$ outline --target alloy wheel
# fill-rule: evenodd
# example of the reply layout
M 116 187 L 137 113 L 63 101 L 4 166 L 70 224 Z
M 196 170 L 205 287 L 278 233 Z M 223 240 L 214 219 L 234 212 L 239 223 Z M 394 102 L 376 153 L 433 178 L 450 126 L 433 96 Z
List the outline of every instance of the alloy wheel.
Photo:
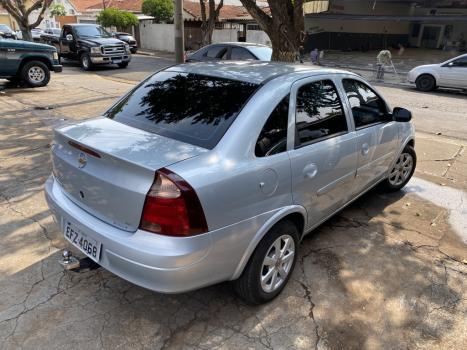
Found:
M 291 270 L 293 264 L 295 252 L 295 244 L 293 238 L 289 235 L 282 235 L 275 240 L 269 248 L 263 261 L 260 278 L 262 288 L 264 292 L 271 293 L 277 290 L 285 281 Z
M 46 74 L 42 67 L 36 66 L 32 66 L 28 71 L 28 76 L 30 80 L 31 81 L 35 83 L 39 83 L 43 82 L 46 76 Z
M 396 163 L 389 176 L 389 183 L 394 186 L 399 186 L 406 181 L 412 172 L 414 162 L 413 161 L 413 156 L 408 153 L 402 153 L 398 159 Z

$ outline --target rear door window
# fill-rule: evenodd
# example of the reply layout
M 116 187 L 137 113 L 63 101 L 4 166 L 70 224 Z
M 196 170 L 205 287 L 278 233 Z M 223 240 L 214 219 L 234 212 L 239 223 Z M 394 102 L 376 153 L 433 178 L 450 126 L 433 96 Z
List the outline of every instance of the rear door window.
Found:
M 220 57 L 225 50 L 226 49 L 225 46 L 220 46 L 214 46 L 208 49 L 205 54 L 206 57 L 215 59 L 216 58 Z
M 237 47 L 232 47 L 231 52 L 231 60 L 255 60 L 255 57 L 247 50 L 243 48 Z
M 295 146 L 299 147 L 325 139 L 347 133 L 348 131 L 348 126 L 341 102 L 337 90 L 332 81 L 328 80 L 323 80 L 310 83 L 300 87 L 297 94 L 296 111 L 296 135 Z
M 107 112 L 106 116 L 116 121 L 150 132 L 202 147 L 212 149 L 221 139 L 245 104 L 258 88 L 258 84 L 182 72 L 168 72 L 164 71 L 155 74 L 136 88 Z

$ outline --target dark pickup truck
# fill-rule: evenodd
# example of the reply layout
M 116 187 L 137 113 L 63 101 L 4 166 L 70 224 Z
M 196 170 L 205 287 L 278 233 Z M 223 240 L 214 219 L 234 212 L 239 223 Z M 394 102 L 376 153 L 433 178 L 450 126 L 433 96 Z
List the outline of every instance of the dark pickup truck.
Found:
M 68 59 L 79 60 L 81 67 L 85 70 L 91 70 L 95 65 L 116 64 L 121 68 L 126 68 L 131 60 L 131 54 L 129 45 L 120 40 L 113 38 L 105 29 L 98 25 L 90 24 L 69 24 L 63 26 L 60 36 L 45 33 L 41 35 L 41 41 L 45 43 L 56 47 L 60 57 Z
M 13 81 L 22 81 L 32 87 L 41 87 L 47 85 L 50 79 L 50 71 L 58 72 L 62 72 L 62 67 L 59 63 L 57 51 L 54 47 L 47 45 L 20 40 L 6 39 L 0 37 L 0 78 L 4 78 Z

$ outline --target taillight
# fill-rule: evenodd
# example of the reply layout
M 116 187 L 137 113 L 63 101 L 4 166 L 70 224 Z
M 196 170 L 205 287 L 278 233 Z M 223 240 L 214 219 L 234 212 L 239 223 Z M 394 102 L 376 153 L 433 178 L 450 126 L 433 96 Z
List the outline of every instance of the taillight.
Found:
M 140 228 L 144 230 L 159 234 L 184 237 L 204 233 L 208 230 L 204 213 L 201 204 L 195 191 L 186 181 L 176 174 L 166 169 L 162 169 L 156 172 L 155 180 L 147 194 L 141 219 Z

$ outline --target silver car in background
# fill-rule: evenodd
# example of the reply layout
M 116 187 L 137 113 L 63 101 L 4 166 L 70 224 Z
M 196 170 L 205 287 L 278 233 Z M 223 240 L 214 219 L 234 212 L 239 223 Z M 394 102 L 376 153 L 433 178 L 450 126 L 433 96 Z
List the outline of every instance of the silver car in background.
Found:
M 159 292 L 178 293 L 225 281 L 232 281 L 238 294 L 251 304 L 267 302 L 279 294 L 289 279 L 297 259 L 300 240 L 310 231 L 380 182 L 388 191 L 397 191 L 408 182 L 415 169 L 414 134 L 410 112 L 401 108 L 390 109 L 382 97 L 357 74 L 336 70 L 261 62 L 209 62 L 174 66 L 154 74 L 122 98 L 101 117 L 56 129 L 52 148 L 53 174 L 46 183 L 46 198 L 57 222 L 70 242 L 104 268 L 133 283 Z
M 442 63 L 417 66 L 408 73 L 408 81 L 413 84 L 415 84 L 418 90 L 423 91 L 431 91 L 439 87 L 467 90 L 467 54 L 463 54 L 463 55 L 450 59 Z

